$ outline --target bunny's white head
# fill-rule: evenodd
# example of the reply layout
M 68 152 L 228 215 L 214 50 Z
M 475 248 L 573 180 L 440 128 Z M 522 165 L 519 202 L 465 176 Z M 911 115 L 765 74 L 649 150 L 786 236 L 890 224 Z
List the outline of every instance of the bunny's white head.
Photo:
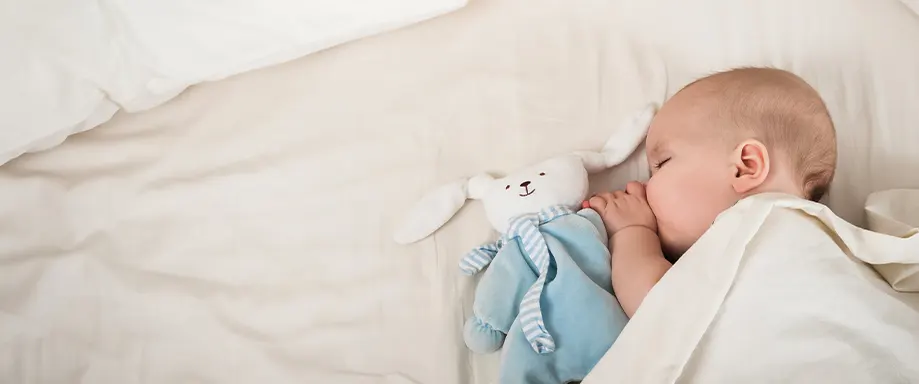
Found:
M 505 233 L 511 218 L 522 214 L 535 213 L 555 205 L 564 205 L 575 210 L 585 198 L 588 191 L 588 174 L 607 169 L 624 161 L 642 143 L 655 110 L 655 105 L 648 105 L 637 114 L 626 120 L 609 140 L 601 152 L 580 152 L 554 157 L 496 179 L 484 174 L 445 185 L 423 197 L 409 213 L 406 219 L 394 234 L 395 242 L 406 244 L 423 239 L 444 225 L 465 203 L 467 199 L 482 200 L 489 221 L 498 232 Z
M 564 205 L 573 209 L 577 208 L 586 196 L 588 189 L 588 174 L 580 157 L 575 155 L 566 155 L 549 159 L 534 165 L 521 169 L 502 178 L 492 180 L 481 198 L 489 221 L 497 231 L 504 233 L 511 218 L 523 214 L 537 212 L 545 208 L 556 205 Z

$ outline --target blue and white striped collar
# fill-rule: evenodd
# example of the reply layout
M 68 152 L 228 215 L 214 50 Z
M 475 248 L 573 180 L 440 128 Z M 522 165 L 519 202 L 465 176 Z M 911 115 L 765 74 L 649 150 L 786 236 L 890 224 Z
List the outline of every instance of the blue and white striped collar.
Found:
M 515 227 L 515 223 L 520 223 L 524 220 L 531 221 L 535 218 L 538 225 L 543 225 L 565 215 L 576 213 L 574 210 L 565 205 L 555 205 L 543 209 L 536 213 L 529 213 L 516 216 L 510 219 L 508 228 L 506 233 L 501 237 L 506 241 L 515 237 L 516 228 Z

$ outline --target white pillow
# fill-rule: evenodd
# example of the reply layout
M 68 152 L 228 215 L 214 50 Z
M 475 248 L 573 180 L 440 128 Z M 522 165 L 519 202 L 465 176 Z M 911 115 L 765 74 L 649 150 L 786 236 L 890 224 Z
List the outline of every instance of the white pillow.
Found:
M 7 76 L 0 91 L 0 110 L 4 126 L 0 133 L 0 165 L 25 152 L 47 149 L 58 144 L 71 134 L 92 128 L 108 120 L 119 108 L 131 112 L 151 108 L 173 98 L 188 86 L 283 62 L 349 41 L 408 25 L 463 7 L 467 0 L 266 0 L 197 0 L 129 1 L 107 0 L 28 0 L 0 10 L 0 50 L 6 57 L 0 61 L 0 72 Z

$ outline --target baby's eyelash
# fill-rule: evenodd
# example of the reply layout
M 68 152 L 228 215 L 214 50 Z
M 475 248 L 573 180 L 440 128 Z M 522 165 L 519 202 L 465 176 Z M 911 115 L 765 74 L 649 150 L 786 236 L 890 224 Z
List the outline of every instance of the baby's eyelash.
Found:
M 666 158 L 655 163 L 653 166 L 654 170 L 659 169 L 666 163 L 670 160 L 670 158 Z

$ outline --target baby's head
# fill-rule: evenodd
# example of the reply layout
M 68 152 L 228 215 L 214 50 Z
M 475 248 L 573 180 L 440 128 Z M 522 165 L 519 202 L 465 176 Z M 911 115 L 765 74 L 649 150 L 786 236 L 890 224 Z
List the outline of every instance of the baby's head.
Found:
M 661 241 L 668 256 L 677 257 L 687 250 L 709 227 L 718 215 L 744 197 L 761 192 L 782 192 L 817 201 L 824 195 L 834 176 L 836 164 L 836 141 L 833 123 L 819 94 L 802 79 L 786 71 L 760 68 L 743 68 L 711 75 L 686 86 L 663 105 L 651 124 L 646 141 L 646 151 L 653 174 L 647 184 L 648 202 L 657 218 Z

